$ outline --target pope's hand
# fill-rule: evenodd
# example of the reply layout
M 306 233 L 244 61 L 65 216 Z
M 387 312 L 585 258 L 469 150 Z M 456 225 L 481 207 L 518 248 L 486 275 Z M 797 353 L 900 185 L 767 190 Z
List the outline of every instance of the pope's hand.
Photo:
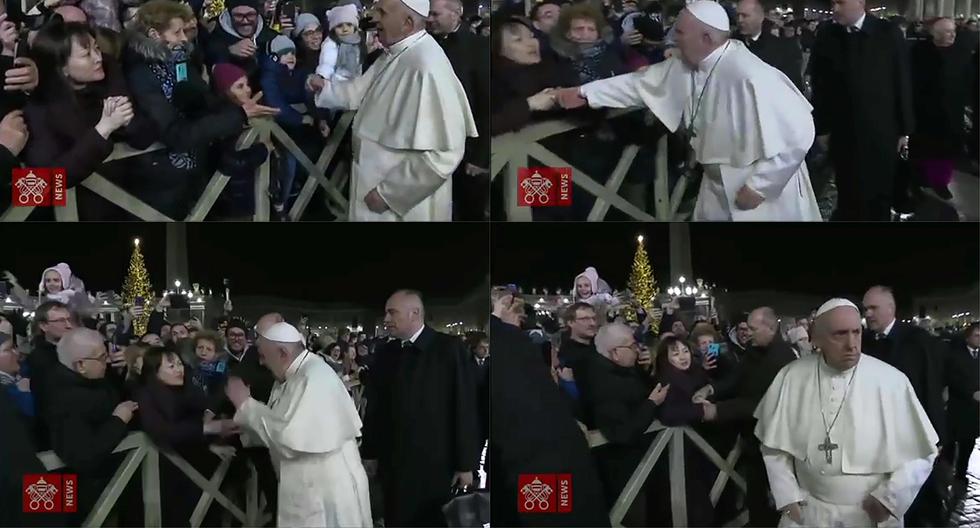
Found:
M 580 108 L 587 105 L 588 101 L 581 94 L 579 87 L 574 87 L 570 88 L 565 88 L 558 90 L 557 96 L 558 104 L 564 109 L 573 109 Z
M 377 214 L 383 213 L 389 210 L 389 207 L 375 188 L 370 191 L 364 198 L 365 203 L 371 211 Z
M 875 523 L 880 523 L 885 521 L 890 515 L 889 510 L 884 506 L 873 496 L 869 495 L 862 503 L 862 507 L 864 510 Z
M 786 508 L 786 514 L 797 524 L 803 524 L 803 518 L 801 506 L 801 503 L 795 503 Z
M 241 378 L 233 376 L 228 378 L 228 382 L 225 391 L 226 395 L 233 404 L 236 410 L 246 401 L 250 398 L 250 390 Z
M 763 195 L 760 194 L 746 185 L 743 185 L 738 192 L 736 196 L 735 203 L 736 207 L 742 210 L 751 210 L 756 208 L 763 203 L 765 199 Z
M 453 480 L 451 486 L 460 488 L 464 489 L 469 487 L 473 485 L 473 476 L 472 472 L 466 471 L 462 472 L 456 472 Z

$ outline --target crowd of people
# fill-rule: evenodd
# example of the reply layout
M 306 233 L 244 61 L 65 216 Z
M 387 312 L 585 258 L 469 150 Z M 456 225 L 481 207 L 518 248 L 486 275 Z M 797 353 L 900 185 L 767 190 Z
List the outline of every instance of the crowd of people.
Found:
M 177 455 L 208 480 L 223 460 L 230 464 L 220 490 L 245 511 L 246 483 L 253 467 L 265 512 L 276 526 L 427 526 L 445 524 L 441 507 L 452 498 L 451 487 L 470 491 L 486 485 L 489 468 L 480 460 L 489 434 L 489 344 L 486 334 L 472 333 L 464 340 L 426 326 L 421 294 L 407 289 L 394 293 L 385 307 L 385 330 L 376 335 L 342 329 L 336 336 L 316 335 L 304 317 L 293 327 L 277 312 L 265 314 L 252 325 L 234 314 L 230 301 L 209 326 L 172 305 L 170 295 L 120 309 L 121 317 L 109 318 L 92 309 L 95 299 L 66 263 L 44 270 L 37 295 L 24 311 L 5 311 L 0 318 L 0 419 L 4 425 L 0 488 L 0 526 L 78 525 L 87 517 L 118 470 L 125 452 L 114 452 L 128 434 L 142 431 L 161 453 Z M 31 515 L 20 508 L 22 475 L 47 473 L 37 454 L 51 449 L 66 466 L 54 471 L 78 474 L 78 510 L 72 514 Z M 160 456 L 160 501 L 163 526 L 188 526 L 202 492 L 173 462 Z M 143 526 L 142 479 L 132 478 L 111 513 L 118 526 Z M 222 523 L 222 507 L 214 504 L 203 519 L 205 526 Z M 144 330 L 134 330 L 146 318 Z
M 507 383 L 494 386 L 491 455 L 495 463 L 494 516 L 514 525 L 523 521 L 507 508 L 521 494 L 515 482 L 521 473 L 574 473 L 577 509 L 571 514 L 534 514 L 522 520 L 539 525 L 609 526 L 611 512 L 656 436 L 654 425 L 692 427 L 723 459 L 739 441 L 741 455 L 734 469 L 746 480 L 744 495 L 730 481 L 715 506 L 709 497 L 720 470 L 690 438 L 685 438 L 684 461 L 687 523 L 691 526 L 720 526 L 747 508 L 750 526 L 775 526 L 785 514 L 802 525 L 857 526 L 892 518 L 911 526 L 940 526 L 947 522 L 950 506 L 966 492 L 966 469 L 977 435 L 980 395 L 978 323 L 937 328 L 897 320 L 895 299 L 889 287 L 872 286 L 858 304 L 836 298 L 810 313 L 790 315 L 762 306 L 726 322 L 675 301 L 665 304 L 659 321 L 641 312 L 631 321 L 593 270 L 576 278 L 575 300 L 550 316 L 530 307 L 514 285 L 492 288 L 491 342 L 496 354 L 494 377 L 506 377 Z M 622 522 L 627 526 L 673 526 L 670 458 L 664 454 L 642 483 Z M 822 424 L 808 401 L 820 401 L 826 420 L 818 435 L 797 446 L 794 431 L 808 432 Z M 845 391 L 859 362 L 867 378 L 890 380 L 868 393 L 870 381 L 856 382 L 850 401 Z M 824 448 L 844 446 L 843 453 L 815 449 L 844 401 L 851 402 L 836 429 L 831 425 Z M 822 395 L 799 379 L 829 366 Z M 895 445 L 876 455 L 855 445 Z M 598 431 L 605 441 L 595 444 L 582 430 Z M 818 467 L 826 455 L 837 467 Z M 813 468 L 814 474 L 799 475 L 802 467 Z M 836 328 L 846 316 L 848 331 Z M 869 479 L 858 487 L 850 478 Z M 792 473 L 794 456 L 799 480 Z M 905 458 L 885 463 L 883 457 Z
M 657 142 L 668 133 L 668 175 L 671 189 L 683 173 L 702 183 L 689 186 L 685 199 L 697 198 L 694 210 L 682 206 L 680 213 L 702 220 L 886 220 L 920 211 L 927 198 L 947 203 L 942 218 L 956 220 L 949 187 L 955 169 L 977 174 L 976 125 L 978 29 L 976 19 L 942 17 L 911 23 L 902 17 L 878 18 L 862 0 L 834 1 L 832 17 L 825 20 L 780 12 L 759 0 L 705 4 L 646 1 L 573 2 L 545 0 L 524 13 L 523 3 L 506 3 L 497 11 L 492 33 L 492 134 L 498 136 L 543 120 L 572 117 L 581 124 L 577 129 L 541 140 L 542 145 L 602 184 L 612 173 L 627 145 L 639 148 L 618 192 L 641 210 L 653 211 L 653 179 Z M 571 208 L 534 208 L 534 219 L 585 220 L 596 198 L 576 185 Z M 603 108 L 639 108 L 652 111 L 609 118 Z M 757 98 L 726 86 L 726 81 L 750 83 Z M 693 90 L 687 77 L 670 73 L 700 68 Z M 759 135 L 758 140 L 731 142 L 729 136 Z M 687 93 L 709 107 L 702 115 Z M 753 117 L 746 122 L 725 123 L 744 113 Z M 705 78 L 721 61 L 713 85 Z M 774 133 L 792 139 L 775 142 Z
M 393 170 L 406 159 L 393 154 L 383 167 L 364 163 L 383 158 L 370 153 L 360 160 L 355 156 L 349 188 L 351 218 L 375 220 L 482 219 L 486 216 L 490 135 L 485 134 L 489 72 L 488 53 L 481 27 L 466 18 L 460 0 L 444 0 L 363 4 L 358 0 L 336 0 L 300 9 L 300 2 L 269 0 L 192 1 L 45 0 L 25 14 L 19 1 L 0 2 L 0 71 L 5 79 L 0 111 L 0 172 L 9 173 L 15 166 L 64 168 L 68 187 L 76 189 L 80 219 L 97 221 L 129 217 L 80 183 L 94 173 L 104 176 L 159 212 L 178 221 L 189 214 L 215 171 L 231 177 L 210 218 L 249 219 L 255 210 L 255 179 L 259 166 L 268 162 L 272 174 L 267 192 L 275 219 L 285 220 L 309 174 L 280 136 L 243 148 L 238 141 L 256 119 L 272 120 L 315 163 L 335 130 L 344 111 L 363 109 L 353 123 L 354 141 L 342 153 L 375 141 L 384 148 L 405 149 L 443 158 L 421 162 L 437 165 L 428 179 L 420 168 Z M 390 85 L 392 78 L 375 80 L 377 69 L 393 75 L 437 79 L 440 92 L 425 86 L 395 95 L 369 87 Z M 433 105 L 461 121 L 431 125 L 432 139 L 398 127 L 401 122 L 424 126 L 422 119 L 441 119 Z M 380 114 L 372 98 L 398 96 L 405 117 Z M 106 162 L 118 145 L 144 150 L 158 142 L 163 148 Z M 384 50 L 398 44 L 411 50 L 398 65 Z M 12 188 L 4 183 L 4 207 L 9 207 Z M 392 131 L 382 138 L 378 130 Z

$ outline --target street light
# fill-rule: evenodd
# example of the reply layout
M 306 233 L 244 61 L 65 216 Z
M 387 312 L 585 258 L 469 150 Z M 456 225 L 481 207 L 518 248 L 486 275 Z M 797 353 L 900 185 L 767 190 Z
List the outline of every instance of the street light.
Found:
M 684 284 L 686 282 L 686 278 L 684 276 L 680 276 L 679 279 L 678 279 L 681 284 Z

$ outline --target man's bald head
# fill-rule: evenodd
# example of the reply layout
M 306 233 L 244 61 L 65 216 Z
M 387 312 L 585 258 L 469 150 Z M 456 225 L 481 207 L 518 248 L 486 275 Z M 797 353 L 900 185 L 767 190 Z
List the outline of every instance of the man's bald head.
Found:
M 933 39 L 934 44 L 938 47 L 947 47 L 951 46 L 955 43 L 956 35 L 956 24 L 951 18 L 943 17 L 934 21 L 930 29 Z
M 595 338 L 595 346 L 597 351 L 602 355 L 612 359 L 611 356 L 618 347 L 628 347 L 635 343 L 634 332 L 630 327 L 622 323 L 611 323 L 601 327 L 598 331 Z
M 65 22 L 76 22 L 86 24 L 88 23 L 87 15 L 83 10 L 73 5 L 65 5 L 55 8 L 53 12 L 62 16 Z
M 867 323 L 868 328 L 873 331 L 880 333 L 885 331 L 890 324 L 895 320 L 896 312 L 896 303 L 892 290 L 885 286 L 876 285 L 872 287 L 865 293 L 862 303 L 864 307 L 864 313 Z
M 424 306 L 421 293 L 414 290 L 403 289 L 395 292 L 388 300 L 385 307 L 385 324 L 392 336 L 405 340 L 410 339 L 424 324 Z
M 268 330 L 272 326 L 277 323 L 284 322 L 285 320 L 281 314 L 273 312 L 264 315 L 260 317 L 255 326 L 258 333 L 261 334 Z
M 761 34 L 763 23 L 765 19 L 765 9 L 761 0 L 740 0 L 736 6 L 738 31 L 744 36 L 751 38 Z
M 431 0 L 430 9 L 428 20 L 428 28 L 430 32 L 436 35 L 446 35 L 455 31 L 460 27 L 464 10 L 461 0 Z
M 104 377 L 106 368 L 107 354 L 103 338 L 99 332 L 86 328 L 79 328 L 66 333 L 58 343 L 57 348 L 58 359 L 61 364 L 89 379 L 99 379 Z
M 778 331 L 778 319 L 774 310 L 769 307 L 761 307 L 752 311 L 747 320 L 749 328 L 752 333 L 751 339 L 753 345 L 760 347 L 766 347 L 770 345 L 775 338 Z

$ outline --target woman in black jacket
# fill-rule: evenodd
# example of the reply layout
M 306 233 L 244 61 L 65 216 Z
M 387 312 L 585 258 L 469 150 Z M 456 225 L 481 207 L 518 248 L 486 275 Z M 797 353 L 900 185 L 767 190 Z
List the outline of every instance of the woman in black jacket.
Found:
M 210 477 L 219 462 L 216 456 L 223 458 L 234 456 L 234 448 L 209 444 L 208 435 L 228 434 L 237 430 L 232 420 L 214 420 L 215 413 L 209 410 L 205 394 L 195 385 L 186 382 L 187 376 L 182 362 L 176 353 L 159 347 L 148 350 L 143 359 L 142 373 L 143 387 L 139 392 L 140 420 L 143 429 L 162 452 L 174 453 L 184 459 L 206 478 Z M 163 525 L 168 526 L 186 525 L 202 492 L 174 465 L 161 457 L 161 499 L 163 503 Z
M 91 27 L 80 23 L 65 23 L 60 16 L 56 16 L 38 32 L 30 52 L 38 66 L 40 81 L 38 88 L 26 105 L 24 113 L 30 134 L 23 157 L 29 166 L 65 168 L 68 186 L 77 188 L 80 219 L 107 219 L 112 211 L 104 201 L 78 185 L 96 171 L 111 179 L 127 172 L 132 165 L 127 159 L 104 166 L 104 161 L 113 151 L 116 142 L 124 142 L 140 150 L 152 145 L 155 135 L 151 123 L 137 115 L 130 99 L 123 75 L 115 61 L 101 53 Z

